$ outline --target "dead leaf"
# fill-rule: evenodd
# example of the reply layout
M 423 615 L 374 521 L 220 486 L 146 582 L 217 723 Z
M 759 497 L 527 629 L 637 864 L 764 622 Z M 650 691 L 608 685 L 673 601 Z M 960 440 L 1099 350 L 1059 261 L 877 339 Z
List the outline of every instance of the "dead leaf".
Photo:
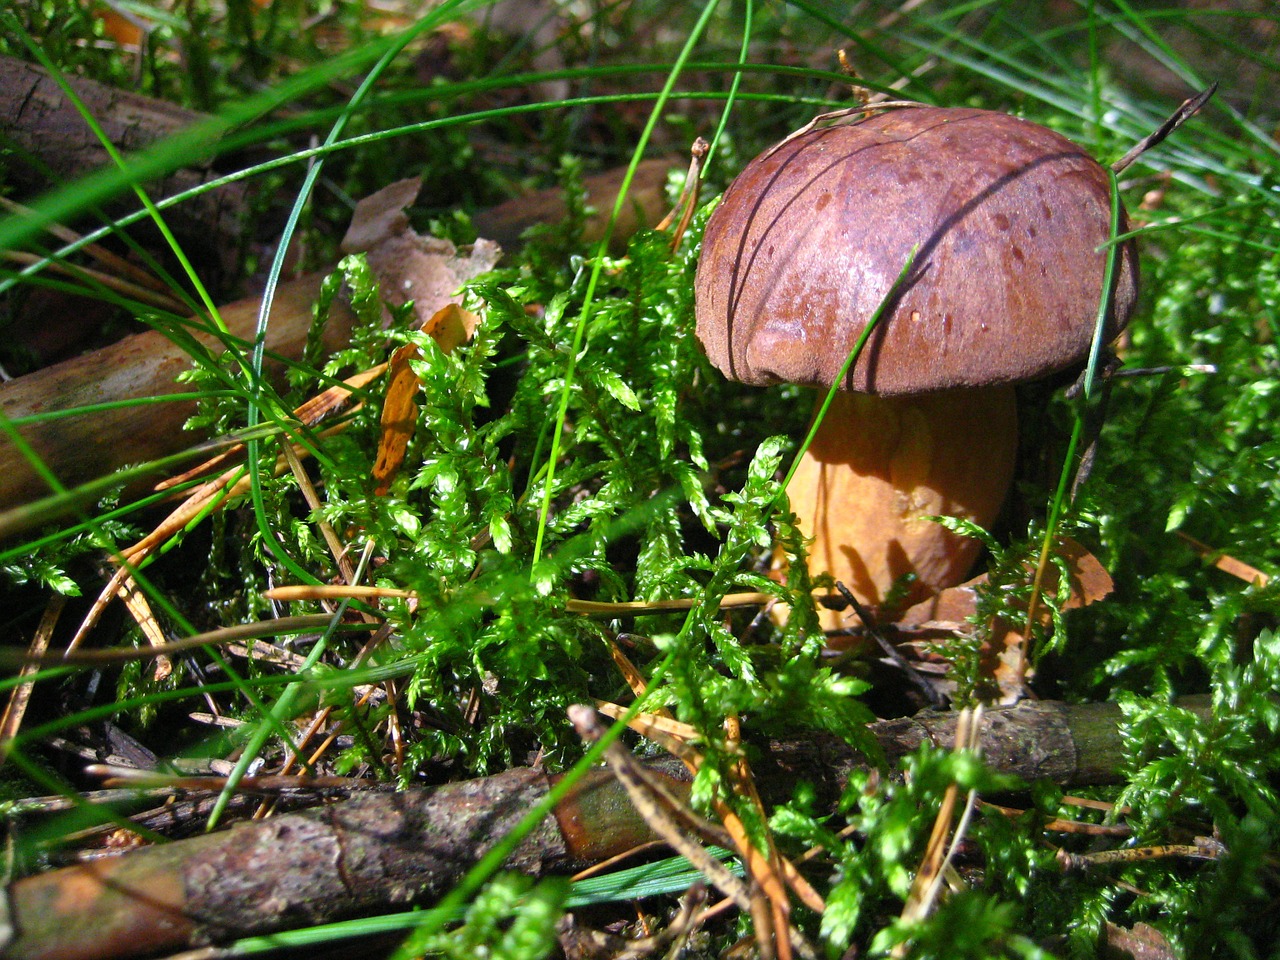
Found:
M 1025 695 L 1031 672 L 1026 654 L 1026 637 L 1021 623 L 1016 626 L 998 618 L 992 625 L 991 636 L 985 653 L 994 656 L 993 676 L 1001 692 L 1000 703 L 1013 703 Z M 1063 609 L 1072 609 L 1086 606 L 1109 595 L 1115 585 L 1104 567 L 1083 545 L 1069 538 L 1061 538 L 1057 544 L 1057 555 L 1067 561 L 1070 592 Z M 1056 594 L 1058 587 L 1057 565 L 1051 565 L 1046 571 L 1043 586 L 1046 595 Z M 1052 621 L 1050 611 L 1042 604 L 1036 619 L 1044 627 Z
M 95 4 L 91 7 L 93 18 L 101 23 L 103 31 L 106 37 L 125 48 L 136 50 L 142 45 L 145 36 L 149 29 L 149 24 L 141 18 L 129 13 L 99 4 Z
M 391 306 L 400 306 L 412 300 L 418 327 L 424 327 L 435 313 L 447 304 L 459 302 L 459 290 L 470 279 L 493 268 L 501 254 L 500 248 L 489 240 L 477 240 L 468 254 L 461 254 L 450 241 L 432 237 L 422 237 L 410 230 L 399 236 L 388 238 L 367 252 L 369 264 L 380 280 L 384 299 Z
M 417 417 L 416 393 L 420 383 L 419 377 L 412 370 L 410 362 L 420 357 L 417 347 L 407 343 L 395 351 L 390 361 L 388 386 L 382 409 L 380 437 L 373 475 L 376 496 L 384 496 L 403 462 L 408 443 L 415 429 Z
M 345 253 L 368 252 L 389 238 L 399 236 L 409 230 L 409 220 L 404 210 L 415 201 L 421 189 L 421 178 L 410 178 L 393 183 L 357 202 L 350 224 L 341 244 L 341 250 Z
M 1105 567 L 1081 544 L 1071 538 L 1063 538 L 1058 541 L 1058 555 L 1067 560 L 1070 580 L 1070 595 L 1065 607 L 1071 609 L 1087 606 L 1108 596 L 1114 588 L 1114 582 Z M 1056 583 L 1047 589 L 1056 589 Z
M 453 303 L 449 303 L 436 312 L 425 324 L 422 329 L 433 339 L 443 352 L 447 354 L 471 340 L 479 324 L 481 317 Z
M 1100 934 L 1100 956 L 1113 960 L 1176 960 L 1180 955 L 1164 936 L 1155 928 L 1145 923 L 1138 922 L 1131 928 L 1126 928 L 1107 922 Z
M 379 445 L 373 473 L 376 496 L 383 496 L 403 463 L 406 449 L 415 429 L 417 417 L 416 394 L 421 381 L 411 368 L 411 362 L 421 356 L 416 346 L 408 343 L 395 351 L 389 363 L 388 386 L 382 410 Z M 453 303 L 447 303 L 424 324 L 423 331 L 432 337 L 442 351 L 447 354 L 470 340 L 480 321 L 479 316 Z
M 359 202 L 341 247 L 345 253 L 365 252 L 370 267 L 379 279 L 384 300 L 395 308 L 413 300 L 418 328 L 425 328 L 437 312 L 450 303 L 459 304 L 459 291 L 466 282 L 494 267 L 501 255 L 501 248 L 491 240 L 479 239 L 463 254 L 449 240 L 421 236 L 412 230 L 404 211 L 416 198 L 421 182 L 415 178 L 394 183 Z
M 953 632 L 962 629 L 970 617 L 976 614 L 976 598 L 975 587 L 987 580 L 985 574 L 958 586 L 943 589 L 937 594 L 909 607 L 898 620 L 896 625 L 901 628 L 931 631 L 939 630 Z
M 976 587 L 987 580 L 983 574 L 959 586 L 946 589 L 906 610 L 895 626 L 924 634 L 953 634 L 964 629 L 977 612 Z M 987 676 L 995 680 L 1000 689 L 1002 703 L 1014 702 L 1025 693 L 1025 664 L 1021 654 L 1026 640 L 1021 625 L 998 619 L 991 624 L 990 635 L 984 654 Z M 1081 544 L 1069 538 L 1061 538 L 1057 545 L 1057 555 L 1067 561 L 1071 592 L 1063 608 L 1072 609 L 1087 606 L 1109 595 L 1115 584 L 1104 566 Z M 1057 590 L 1057 565 L 1047 571 L 1044 586 L 1046 593 L 1055 594 Z M 1038 619 L 1046 626 L 1050 620 L 1050 613 L 1044 609 Z

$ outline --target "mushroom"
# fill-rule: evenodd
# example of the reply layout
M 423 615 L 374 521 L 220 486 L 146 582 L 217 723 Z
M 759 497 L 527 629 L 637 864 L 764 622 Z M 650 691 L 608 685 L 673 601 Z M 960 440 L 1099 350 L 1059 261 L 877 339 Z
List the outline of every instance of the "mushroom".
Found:
M 975 109 L 905 106 L 849 123 L 802 131 L 753 160 L 730 187 L 707 223 L 695 286 L 697 335 L 712 363 L 730 379 L 757 385 L 785 382 L 829 389 L 874 311 L 887 296 L 915 248 L 913 264 L 849 373 L 791 481 L 788 491 L 801 531 L 811 538 L 810 571 L 840 580 L 866 605 L 880 606 L 905 575 L 915 579 L 895 600 L 910 604 L 964 579 L 981 546 L 926 518 L 936 514 L 961 517 L 987 528 L 996 520 L 1011 482 L 1018 439 L 1014 384 L 1050 375 L 1082 360 L 1090 348 L 1103 287 L 1110 222 L 1110 182 L 1107 172 L 1082 148 L 1047 128 L 1007 115 Z M 1131 240 L 1120 249 L 1106 332 L 1108 341 L 1128 322 L 1137 294 L 1137 256 Z M 838 617 L 824 615 L 824 628 L 839 627 Z

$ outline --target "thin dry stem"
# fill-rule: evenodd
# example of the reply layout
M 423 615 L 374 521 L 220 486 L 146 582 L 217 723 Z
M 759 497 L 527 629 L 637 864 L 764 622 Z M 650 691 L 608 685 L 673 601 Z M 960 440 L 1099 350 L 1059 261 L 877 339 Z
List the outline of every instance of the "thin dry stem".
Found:
M 55 627 L 66 604 L 66 597 L 56 593 L 47 603 L 28 649 L 28 661 L 22 666 L 19 676 L 28 677 L 39 670 L 39 660 L 46 653 Z M 0 721 L 0 767 L 7 757 L 9 746 L 18 733 L 34 688 L 34 682 L 23 682 L 13 688 Z

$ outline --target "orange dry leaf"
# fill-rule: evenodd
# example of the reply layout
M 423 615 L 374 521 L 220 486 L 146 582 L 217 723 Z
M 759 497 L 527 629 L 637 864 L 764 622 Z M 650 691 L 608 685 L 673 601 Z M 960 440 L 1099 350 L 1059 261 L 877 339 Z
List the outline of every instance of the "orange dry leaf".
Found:
M 436 343 L 444 353 L 448 354 L 458 347 L 470 341 L 479 325 L 480 317 L 454 303 L 447 303 L 428 319 L 422 328 Z
M 411 361 L 418 359 L 420 354 L 416 346 L 408 343 L 395 351 L 389 363 L 389 380 L 381 417 L 381 434 L 373 474 L 376 496 L 384 496 L 403 463 L 407 446 L 416 426 L 417 410 L 415 399 L 420 380 L 411 367 Z M 480 320 L 477 315 L 453 303 L 447 303 L 430 317 L 423 326 L 423 330 L 432 337 L 443 352 L 448 353 L 470 340 Z
M 992 626 L 988 655 L 995 657 L 993 675 L 1000 689 L 1002 703 L 1016 702 L 1024 694 L 1029 673 L 1023 624 L 1013 625 L 998 619 Z M 1070 593 L 1064 608 L 1071 609 L 1088 605 L 1107 596 L 1112 590 L 1114 585 L 1109 573 L 1089 551 L 1076 541 L 1064 537 L 1057 543 L 1057 555 L 1067 561 Z M 1049 595 L 1057 590 L 1056 566 L 1047 569 L 1043 589 Z M 1051 614 L 1042 606 L 1037 617 L 1038 622 L 1047 627 Z
M 94 6 L 93 13 L 94 18 L 101 22 L 105 36 L 123 47 L 136 48 L 140 47 L 144 38 L 144 21 L 132 14 L 127 14 L 104 4 Z
M 416 345 L 407 344 L 394 351 L 390 361 L 388 386 L 382 410 L 380 438 L 373 473 L 376 495 L 380 497 L 386 494 L 395 475 L 403 463 L 408 443 L 413 434 L 417 418 L 416 393 L 421 381 L 411 368 L 410 362 L 420 357 Z
M 985 574 L 958 586 L 940 591 L 937 595 L 911 607 L 899 619 L 897 626 L 923 629 L 955 630 L 976 613 L 976 596 L 973 588 L 987 580 Z M 1086 606 L 1106 597 L 1113 589 L 1113 581 L 1106 569 L 1083 545 L 1069 538 L 1063 538 L 1058 541 L 1057 555 L 1067 560 L 1070 579 L 1070 595 L 1065 605 L 1069 609 Z M 1045 580 L 1045 590 L 1051 594 L 1057 590 L 1056 566 Z
M 1230 555 L 1217 550 L 1179 531 L 1178 536 L 1194 549 L 1202 559 L 1211 559 L 1216 568 L 1245 582 L 1257 586 L 1266 586 L 1270 579 L 1266 573 Z

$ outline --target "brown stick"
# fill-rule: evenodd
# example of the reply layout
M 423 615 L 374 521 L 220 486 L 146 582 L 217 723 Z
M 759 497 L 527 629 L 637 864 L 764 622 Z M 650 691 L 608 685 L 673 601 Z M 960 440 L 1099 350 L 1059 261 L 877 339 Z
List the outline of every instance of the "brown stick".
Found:
M 562 190 L 551 188 L 519 197 L 474 215 L 473 223 L 479 235 L 495 241 L 508 250 L 518 248 L 522 232 L 535 225 L 557 223 L 568 214 Z M 643 161 L 638 165 L 629 193 L 611 237 L 615 249 L 621 249 L 626 239 L 638 230 L 657 224 L 666 211 L 667 202 L 664 189 L 668 171 L 680 164 L 679 158 L 656 158 Z M 625 168 L 619 167 L 582 178 L 590 211 L 584 225 L 583 240 L 589 243 L 598 242 L 603 236 L 625 174 Z
M 16 379 L 0 386 L 0 408 L 9 419 L 98 403 L 168 395 L 181 391 L 175 376 L 191 367 L 191 358 L 161 333 L 149 331 Z M 64 485 L 71 486 L 106 474 L 126 463 L 156 459 L 196 441 L 180 428 L 195 406 L 187 401 L 119 408 L 24 426 L 18 429 Z M 312 306 L 323 276 L 315 273 L 281 285 L 277 291 L 268 328 L 267 349 L 291 357 L 301 356 L 312 317 Z M 0 436 L 0 510 L 49 495 L 51 491 L 7 436 Z M 220 312 L 231 334 L 249 341 L 253 338 L 261 300 L 252 297 L 223 307 Z M 325 334 L 326 347 L 332 349 L 346 342 L 353 319 L 346 307 L 335 303 Z M 214 337 L 199 336 L 200 341 L 219 353 Z
M 131 956 L 290 927 L 308 926 L 360 911 L 405 905 L 418 896 L 440 894 L 546 794 L 546 776 L 525 768 L 497 776 L 428 790 L 358 795 L 343 803 L 265 821 L 242 823 L 231 830 L 146 849 L 134 855 L 75 866 L 18 882 L 9 888 L 10 906 L 19 934 L 3 956 L 28 960 L 82 960 Z M 567 855 L 553 823 L 546 823 L 523 843 L 510 865 L 536 874 L 545 862 L 563 862 Z
M 10 916 L 16 935 L 0 955 L 9 960 L 111 960 L 325 922 L 360 913 L 384 911 L 440 895 L 545 795 L 549 781 L 540 771 L 517 769 L 490 778 L 400 793 L 370 792 L 327 807 L 236 826 L 228 831 L 139 850 L 108 860 L 67 868 L 19 880 L 8 887 Z M 1122 753 L 1118 732 L 1119 708 L 1111 704 L 1075 706 L 1047 701 L 1028 702 L 987 713 L 981 734 L 981 753 L 992 768 L 1030 780 L 1047 778 L 1066 786 L 1117 780 Z M 535 873 L 603 859 L 653 838 L 628 801 L 624 789 L 603 770 L 585 776 L 548 821 L 522 843 L 509 866 Z M 806 739 L 772 743 L 754 771 L 762 793 L 782 799 L 801 777 L 814 785 L 829 802 L 838 796 L 850 772 L 866 760 L 838 740 Z M 871 730 L 891 762 L 925 742 L 946 745 L 953 739 L 957 714 L 939 713 L 872 724 Z M 1208 714 L 1206 702 L 1183 702 L 1183 706 Z M 670 790 L 685 792 L 688 786 L 672 779 Z
M 0 57 L 0 127 L 11 143 L 33 157 L 38 157 L 46 172 L 59 182 L 68 182 L 111 162 L 108 154 L 57 83 L 42 67 L 10 57 Z M 121 90 L 81 78 L 69 77 L 69 83 L 104 129 L 109 139 L 123 152 L 134 152 L 203 118 L 201 114 L 130 91 Z
M 0 57 L 0 141 L 15 151 L 14 160 L 6 171 L 11 183 L 28 196 L 55 185 L 73 181 L 111 162 L 107 153 L 56 81 L 38 66 L 8 57 Z M 130 91 L 120 90 L 84 78 L 69 77 L 68 81 L 112 142 L 124 154 L 139 150 L 204 118 L 201 114 Z M 165 217 L 186 249 L 202 263 L 216 264 L 224 272 L 236 264 L 247 185 L 238 183 L 224 185 L 171 209 Z M 175 171 L 160 181 L 146 186 L 155 199 L 183 192 L 215 178 L 219 173 L 208 165 Z M 136 205 L 131 193 L 126 193 L 125 208 L 107 207 L 115 215 Z

